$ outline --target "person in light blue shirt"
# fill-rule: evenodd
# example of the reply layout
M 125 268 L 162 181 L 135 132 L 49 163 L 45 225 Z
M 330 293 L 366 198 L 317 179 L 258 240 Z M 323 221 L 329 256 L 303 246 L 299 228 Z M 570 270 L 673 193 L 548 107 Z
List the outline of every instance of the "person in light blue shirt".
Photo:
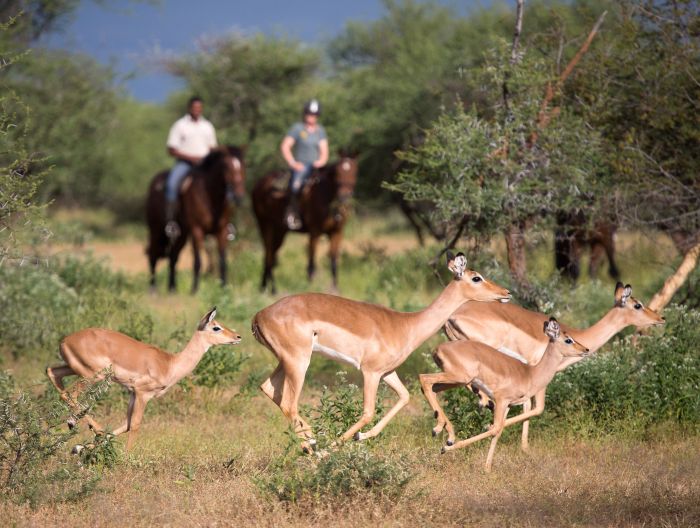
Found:
M 282 154 L 292 172 L 290 183 L 290 204 L 287 212 L 286 219 L 289 229 L 296 230 L 301 228 L 301 221 L 299 216 L 298 205 L 299 194 L 314 168 L 324 167 L 328 160 L 328 142 L 325 130 L 318 120 L 320 113 L 320 103 L 313 98 L 304 105 L 302 122 L 295 123 L 289 130 L 282 141 L 280 148 Z

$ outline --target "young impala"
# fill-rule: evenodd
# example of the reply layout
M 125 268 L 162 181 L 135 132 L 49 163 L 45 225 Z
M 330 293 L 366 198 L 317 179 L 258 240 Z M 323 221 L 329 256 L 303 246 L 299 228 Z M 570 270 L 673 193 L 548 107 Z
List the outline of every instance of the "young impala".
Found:
M 511 303 L 506 304 L 486 303 L 467 303 L 460 307 L 450 318 L 444 329 L 451 340 L 467 339 L 487 344 L 503 354 L 511 356 L 526 364 L 534 365 L 539 362 L 549 342 L 541 331 L 542 324 L 547 320 L 547 316 L 541 313 L 530 311 Z M 614 294 L 614 306 L 597 323 L 586 329 L 578 329 L 562 324 L 561 329 L 589 348 L 591 353 L 595 352 L 617 333 L 628 326 L 642 327 L 663 324 L 664 319 L 632 296 L 632 289 L 630 285 L 624 286 L 618 282 Z M 559 372 L 583 358 L 574 356 L 563 359 L 558 368 Z M 522 448 L 527 451 L 529 423 L 525 421 L 523 425 L 522 440 Z M 452 425 L 439 419 L 432 433 L 438 435 L 447 425 L 449 434 Z M 488 395 L 472 386 L 472 389 L 480 395 L 482 406 L 489 403 Z M 434 388 L 439 392 L 450 388 L 454 385 L 440 384 Z M 531 407 L 531 401 L 524 401 L 524 411 L 528 412 Z M 454 441 L 454 434 L 450 433 L 449 441 Z
M 342 435 L 341 440 L 355 439 L 360 440 L 376 436 L 409 400 L 409 393 L 394 371 L 410 354 L 443 325 L 454 310 L 466 301 L 506 301 L 511 297 L 507 290 L 484 279 L 479 273 L 466 269 L 466 258 L 460 253 L 456 257 L 448 253 L 448 267 L 455 277 L 427 309 L 414 313 L 402 313 L 384 307 L 325 294 L 309 293 L 286 297 L 257 313 L 252 319 L 252 331 L 257 340 L 272 351 L 280 362 L 273 373 L 261 386 L 262 391 L 277 404 L 293 425 L 298 436 L 304 439 L 303 448 L 308 451 L 314 443 L 310 427 L 299 415 L 298 404 L 305 375 L 313 352 L 350 364 L 363 373 L 363 412 L 358 422 Z M 382 379 L 397 393 L 399 400 L 368 433 L 359 432 L 373 418 L 378 384 Z
M 77 413 L 81 412 L 76 399 L 83 386 L 76 382 L 71 391 L 66 391 L 62 381 L 65 376 L 77 375 L 87 380 L 101 379 L 109 368 L 113 379 L 128 389 L 130 397 L 125 424 L 113 431 L 114 436 L 128 431 L 127 452 L 134 442 L 148 401 L 161 396 L 181 379 L 193 371 L 207 350 L 213 345 L 238 344 L 242 338 L 236 331 L 225 328 L 215 320 L 216 308 L 212 308 L 201 320 L 194 335 L 181 353 L 173 355 L 114 331 L 96 328 L 83 329 L 68 336 L 61 342 L 60 353 L 66 364 L 47 368 L 47 375 L 60 393 L 61 397 Z M 90 428 L 99 433 L 105 430 L 89 416 L 85 416 Z M 75 421 L 69 421 L 69 426 L 73 426 Z
M 556 373 L 563 359 L 567 357 L 583 357 L 589 354 L 589 350 L 566 334 L 560 332 L 560 326 L 553 317 L 544 323 L 543 334 L 550 340 L 538 365 L 526 365 L 516 359 L 500 353 L 488 345 L 468 340 L 445 342 L 438 347 L 433 357 L 442 372 L 434 374 L 420 374 L 420 380 L 423 391 L 436 415 L 444 415 L 433 390 L 434 384 L 470 384 L 487 394 L 494 402 L 494 422 L 488 431 L 459 442 L 448 441 L 442 452 L 460 448 L 485 438 L 492 437 L 485 470 L 490 471 L 497 442 L 505 426 L 539 415 L 544 409 L 546 388 Z M 534 411 L 524 413 L 506 421 L 509 406 L 523 403 L 534 396 L 537 405 Z

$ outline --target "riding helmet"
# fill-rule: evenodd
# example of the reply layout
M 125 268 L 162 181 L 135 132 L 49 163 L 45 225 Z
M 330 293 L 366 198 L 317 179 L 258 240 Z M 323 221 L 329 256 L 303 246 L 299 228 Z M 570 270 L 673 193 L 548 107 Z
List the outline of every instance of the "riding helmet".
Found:
M 320 104 L 317 99 L 312 99 L 305 103 L 303 111 L 305 115 L 320 115 Z

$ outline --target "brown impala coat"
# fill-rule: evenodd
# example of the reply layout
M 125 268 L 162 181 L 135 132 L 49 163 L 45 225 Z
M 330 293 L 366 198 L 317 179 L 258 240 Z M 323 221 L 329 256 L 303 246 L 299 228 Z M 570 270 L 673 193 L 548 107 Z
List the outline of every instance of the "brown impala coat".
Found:
M 292 422 L 299 436 L 307 440 L 312 440 L 309 427 L 298 414 L 298 402 L 305 375 L 313 351 L 361 369 L 364 380 L 364 411 L 359 421 L 341 437 L 345 441 L 357 433 L 357 440 L 376 436 L 388 422 L 408 401 L 408 393 L 394 371 L 410 354 L 445 323 L 452 312 L 463 303 L 470 300 L 488 301 L 495 300 L 507 300 L 510 296 L 508 291 L 486 280 L 476 272 L 466 269 L 466 259 L 460 254 L 449 259 L 448 266 L 455 278 L 429 307 L 419 312 L 403 313 L 380 306 L 329 295 L 310 293 L 287 297 L 262 310 L 254 316 L 252 323 L 254 336 L 278 358 L 279 364 L 269 379 L 260 387 L 281 409 Z M 374 410 L 377 386 L 382 379 L 399 395 L 399 401 L 373 429 L 365 434 L 358 431 L 371 420 Z

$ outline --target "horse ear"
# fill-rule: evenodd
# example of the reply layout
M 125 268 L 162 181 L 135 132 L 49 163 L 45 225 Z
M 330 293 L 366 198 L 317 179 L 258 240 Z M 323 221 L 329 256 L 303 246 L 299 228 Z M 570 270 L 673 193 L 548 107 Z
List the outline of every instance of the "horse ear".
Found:
M 214 319 L 216 315 L 216 307 L 213 307 L 200 321 L 197 329 L 200 331 L 204 330 L 208 324 L 210 324 Z
M 550 319 L 544 323 L 544 333 L 549 337 L 551 341 L 555 341 L 559 337 L 560 333 L 560 325 L 554 317 L 550 317 Z

